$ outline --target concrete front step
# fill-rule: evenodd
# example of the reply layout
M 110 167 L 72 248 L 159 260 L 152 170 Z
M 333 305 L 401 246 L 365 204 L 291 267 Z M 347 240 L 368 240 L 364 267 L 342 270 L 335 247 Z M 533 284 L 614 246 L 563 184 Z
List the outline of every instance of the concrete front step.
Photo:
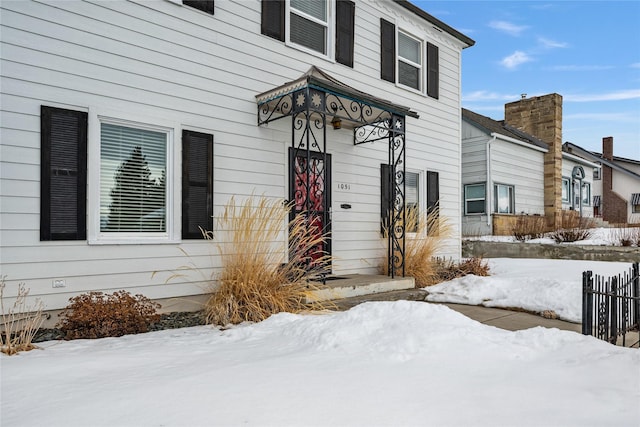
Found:
M 308 293 L 306 299 L 306 303 L 335 300 L 359 296 L 399 290 L 411 289 L 415 287 L 415 280 L 411 277 L 397 277 L 392 279 L 391 277 L 379 275 L 350 274 L 352 275 L 329 276 L 325 283 L 317 282 L 312 282 L 310 287 L 312 288 Z

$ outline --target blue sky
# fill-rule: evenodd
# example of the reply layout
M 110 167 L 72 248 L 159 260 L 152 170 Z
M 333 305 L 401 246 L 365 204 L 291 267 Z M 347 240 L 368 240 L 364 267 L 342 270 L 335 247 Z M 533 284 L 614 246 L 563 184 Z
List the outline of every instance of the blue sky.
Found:
M 463 107 L 498 120 L 504 119 L 504 104 L 519 99 L 521 94 L 532 96 L 557 93 L 563 96 L 563 141 L 570 141 L 586 149 L 602 152 L 602 137 L 610 136 L 614 137 L 614 155 L 640 160 L 640 1 L 439 1 L 411 0 L 414 4 L 476 41 L 474 46 L 463 51 Z

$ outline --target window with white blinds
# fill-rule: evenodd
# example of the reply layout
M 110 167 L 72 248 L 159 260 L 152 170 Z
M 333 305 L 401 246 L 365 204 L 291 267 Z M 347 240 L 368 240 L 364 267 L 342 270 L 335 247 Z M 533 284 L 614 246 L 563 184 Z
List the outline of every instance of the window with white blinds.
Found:
M 100 150 L 100 232 L 105 233 L 154 233 L 167 231 L 167 203 L 166 186 L 168 133 L 164 131 L 139 128 L 109 123 L 101 123 Z
M 327 0 L 290 0 L 289 30 L 289 38 L 291 42 L 326 55 L 328 43 L 327 41 L 328 33 L 328 15 Z
M 415 89 L 420 90 L 422 62 L 422 45 L 420 41 L 404 33 L 400 32 L 398 34 L 398 82 L 404 85 Z

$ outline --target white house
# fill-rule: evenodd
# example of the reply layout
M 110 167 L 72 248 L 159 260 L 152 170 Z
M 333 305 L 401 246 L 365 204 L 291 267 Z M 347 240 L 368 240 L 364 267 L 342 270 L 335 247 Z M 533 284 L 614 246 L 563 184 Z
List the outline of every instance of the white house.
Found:
M 516 215 L 535 215 L 546 216 L 549 227 L 559 226 L 556 218 L 564 211 L 575 211 L 582 217 L 593 217 L 591 197 L 593 181 L 593 171 L 598 165 L 579 156 L 561 150 L 560 138 L 562 125 L 561 112 L 561 97 L 556 94 L 524 99 L 505 105 L 505 120 L 498 121 L 466 109 L 462 109 L 462 179 L 463 189 L 462 200 L 463 210 L 462 227 L 463 235 L 510 234 Z M 541 136 L 533 134 L 534 124 L 540 128 Z
M 207 1 L 156 0 L 152 1 L 3 1 L 0 5 L 2 42 L 1 101 L 0 261 L 8 284 L 25 282 L 34 297 L 43 297 L 47 309 L 64 308 L 70 297 L 91 290 L 110 292 L 124 288 L 156 300 L 204 294 L 203 280 L 197 275 L 166 281 L 173 271 L 190 261 L 208 276 L 221 266 L 212 244 L 202 240 L 198 226 L 215 231 L 213 219 L 233 195 L 238 200 L 255 194 L 295 201 L 295 211 L 308 211 L 332 236 L 324 249 L 334 255 L 333 274 L 372 273 L 389 258 L 380 231 L 381 215 L 391 209 L 394 219 L 406 202 L 428 209 L 439 203 L 440 215 L 448 219 L 454 232 L 441 256 L 460 257 L 461 54 L 475 42 L 407 1 L 316 0 L 312 2 L 243 0 Z M 393 236 L 390 243 L 402 248 L 403 234 Z M 402 257 L 392 270 L 402 275 Z
M 595 175 L 593 184 L 592 196 L 594 215 L 600 217 L 604 220 L 614 224 L 629 223 L 640 223 L 640 160 L 624 158 L 613 155 L 613 137 L 604 137 L 602 141 L 602 153 L 586 150 L 570 141 L 563 144 L 563 151 L 577 155 L 596 163 L 597 167 L 594 171 Z

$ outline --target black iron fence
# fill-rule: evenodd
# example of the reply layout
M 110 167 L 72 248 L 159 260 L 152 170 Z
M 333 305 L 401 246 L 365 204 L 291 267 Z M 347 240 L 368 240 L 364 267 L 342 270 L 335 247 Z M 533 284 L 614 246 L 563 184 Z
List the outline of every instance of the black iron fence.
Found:
M 631 269 L 623 274 L 611 277 L 595 275 L 590 271 L 583 272 L 583 296 L 582 319 L 582 334 L 591 335 L 616 345 L 620 339 L 623 346 L 640 346 L 638 340 L 627 345 L 627 336 L 631 333 L 637 334 L 640 328 L 640 279 L 639 262 L 634 262 Z

